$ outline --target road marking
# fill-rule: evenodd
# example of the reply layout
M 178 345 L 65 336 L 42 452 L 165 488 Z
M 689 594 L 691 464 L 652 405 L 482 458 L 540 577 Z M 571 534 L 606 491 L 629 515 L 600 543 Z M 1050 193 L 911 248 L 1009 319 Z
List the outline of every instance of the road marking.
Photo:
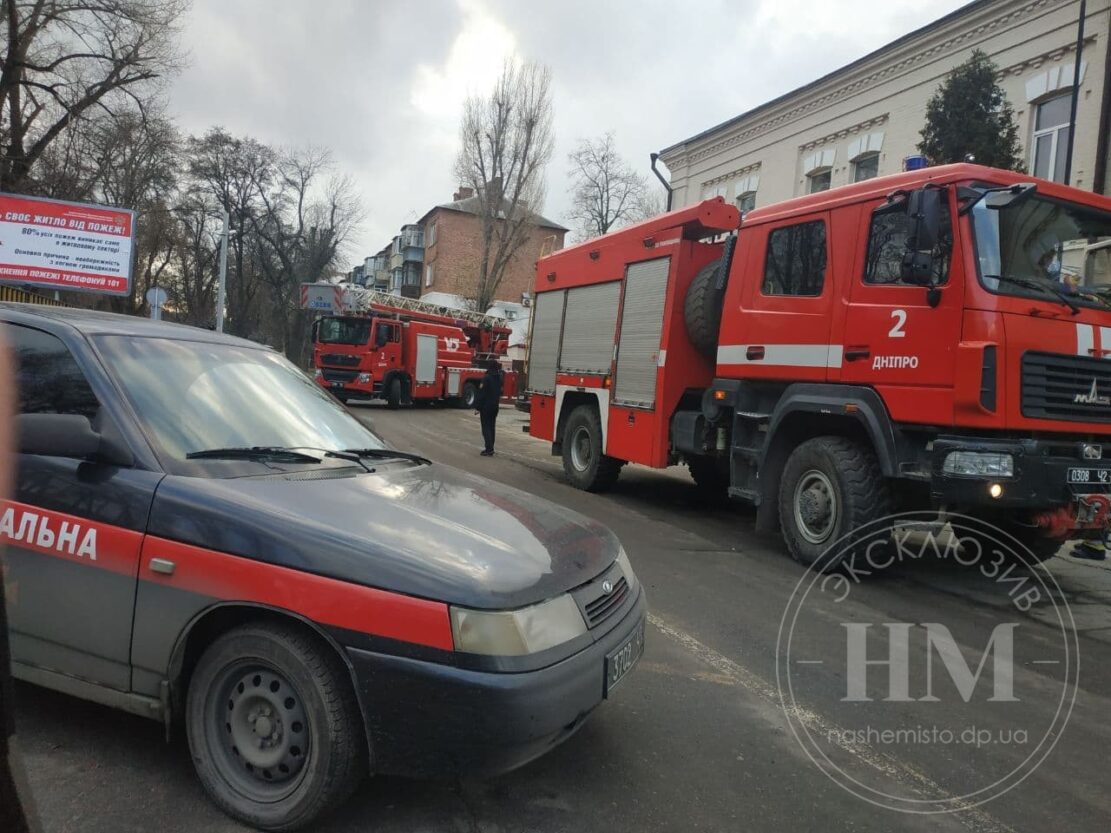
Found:
M 940 785 L 923 772 L 907 762 L 899 760 L 864 743 L 855 743 L 848 740 L 850 733 L 811 710 L 799 707 L 793 713 L 793 717 L 815 734 L 819 734 L 862 763 L 926 796 L 935 797 L 946 797 L 950 794 Z M 778 710 L 782 708 L 778 691 L 761 677 L 699 641 L 691 635 L 671 625 L 657 615 L 649 612 L 648 620 L 656 629 L 676 642 L 734 684 L 774 704 Z M 976 807 L 970 807 L 950 814 L 968 829 L 980 833 L 1014 833 L 1013 829 Z

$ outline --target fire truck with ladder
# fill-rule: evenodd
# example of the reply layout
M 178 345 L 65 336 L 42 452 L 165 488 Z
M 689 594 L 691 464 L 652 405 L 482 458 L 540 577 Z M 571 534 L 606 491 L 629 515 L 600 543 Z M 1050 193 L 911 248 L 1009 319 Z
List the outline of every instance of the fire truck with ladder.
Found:
M 497 362 L 503 369 L 503 397 L 511 397 L 517 393 L 516 375 L 506 357 L 510 329 L 503 318 L 410 299 L 356 286 L 334 287 L 336 313 L 315 320 L 312 330 L 314 379 L 344 403 L 350 399 L 384 399 L 390 409 L 421 402 L 445 401 L 459 407 L 472 407 L 476 404 L 480 381 L 489 362 Z
M 877 178 L 740 213 L 717 197 L 551 254 L 538 262 L 529 367 L 532 436 L 550 441 L 573 485 L 594 492 L 612 486 L 626 462 L 661 468 L 686 463 L 697 486 L 755 504 L 758 529 L 780 530 L 793 557 L 811 565 L 845 533 L 898 511 L 925 510 L 941 524 L 955 512 L 983 520 L 1015 537 L 1040 560 L 1052 556 L 1067 539 L 1103 537 L 1111 519 L 1111 275 L 1102 261 L 1111 237 L 1111 198 L 1010 172 L 961 163 Z

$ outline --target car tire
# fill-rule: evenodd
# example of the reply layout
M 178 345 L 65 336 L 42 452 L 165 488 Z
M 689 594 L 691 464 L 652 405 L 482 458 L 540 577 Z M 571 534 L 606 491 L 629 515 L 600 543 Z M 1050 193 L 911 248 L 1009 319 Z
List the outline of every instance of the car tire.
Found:
M 464 386 L 461 401 L 461 407 L 473 410 L 477 406 L 479 390 L 477 385 L 473 383 L 466 383 Z
M 562 447 L 563 468 L 568 479 L 576 488 L 591 492 L 600 492 L 610 489 L 618 478 L 623 462 L 603 454 L 601 422 L 597 409 L 590 405 L 580 405 L 573 410 L 568 418 L 563 434 Z
M 291 831 L 305 827 L 326 811 L 342 804 L 363 777 L 368 758 L 362 716 L 345 668 L 329 647 L 297 627 L 261 623 L 239 627 L 217 638 L 203 653 L 190 679 L 186 701 L 185 727 L 194 766 L 201 783 L 214 802 L 229 815 L 249 825 L 268 831 Z
M 387 389 L 386 398 L 387 408 L 394 410 L 398 409 L 401 404 L 403 387 L 401 379 L 395 375 L 388 384 Z
M 791 556 L 806 566 L 816 565 L 835 543 L 850 532 L 891 514 L 890 490 L 873 450 L 859 441 L 839 436 L 823 436 L 804 441 L 789 456 L 781 476 L 778 500 L 782 534 Z M 840 561 L 829 557 L 819 566 L 824 570 L 833 569 Z

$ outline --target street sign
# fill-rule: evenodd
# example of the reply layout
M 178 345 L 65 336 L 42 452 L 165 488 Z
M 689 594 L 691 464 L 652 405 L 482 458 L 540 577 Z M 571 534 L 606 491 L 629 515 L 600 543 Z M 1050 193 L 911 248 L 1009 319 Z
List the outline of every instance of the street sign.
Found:
M 124 209 L 5 194 L 0 194 L 0 281 L 84 292 L 127 295 L 131 290 L 134 211 Z

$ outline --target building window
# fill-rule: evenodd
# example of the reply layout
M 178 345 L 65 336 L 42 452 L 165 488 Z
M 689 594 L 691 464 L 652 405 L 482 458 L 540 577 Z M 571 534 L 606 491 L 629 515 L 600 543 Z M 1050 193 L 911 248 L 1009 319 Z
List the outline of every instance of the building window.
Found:
M 859 182 L 873 178 L 878 175 L 879 161 L 879 153 L 871 153 L 858 156 L 853 163 L 853 182 Z
M 747 212 L 755 208 L 755 204 L 756 194 L 754 190 L 739 194 L 736 198 L 736 204 L 742 215 Z
M 434 271 L 433 264 L 427 264 L 425 268 L 425 287 L 430 287 L 433 285 L 434 277 Z
M 769 235 L 762 292 L 766 295 L 818 296 L 822 294 L 827 257 L 825 224 L 822 220 L 804 223 L 775 229 Z
M 807 179 L 808 193 L 816 193 L 829 190 L 831 186 L 831 169 L 816 171 L 807 175 Z
M 432 222 L 428 227 L 426 238 L 427 238 L 427 246 L 431 247 L 431 246 L 435 245 L 436 239 L 436 223 Z
M 1064 180 L 1066 156 L 1070 132 L 1069 124 L 1072 96 L 1070 92 L 1047 100 L 1035 106 L 1034 131 L 1032 144 L 1033 154 L 1031 167 L 1035 176 L 1060 182 Z
M 889 206 L 884 206 L 873 213 L 871 223 L 866 256 L 864 282 L 868 284 L 902 285 L 902 262 L 907 250 L 907 239 L 912 233 L 912 222 L 906 213 L 906 206 L 903 201 Z M 934 282 L 939 285 L 947 284 L 953 239 L 948 201 L 943 196 L 937 243 L 932 252 Z

